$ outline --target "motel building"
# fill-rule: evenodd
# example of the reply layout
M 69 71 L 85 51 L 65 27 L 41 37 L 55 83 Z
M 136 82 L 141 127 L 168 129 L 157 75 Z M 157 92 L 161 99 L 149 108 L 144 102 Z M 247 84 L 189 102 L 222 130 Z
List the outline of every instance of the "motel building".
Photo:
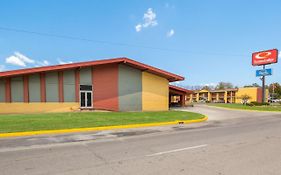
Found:
M 64 112 L 77 111 L 85 109 L 92 110 L 125 111 L 164 111 L 169 110 L 169 89 L 171 93 L 181 95 L 182 101 L 186 100 L 186 91 L 182 89 L 169 88 L 169 84 L 171 82 L 184 80 L 184 77 L 132 60 L 127 58 L 117 58 L 111 59 L 59 65 L 31 68 L 3 72 L 0 72 L 0 113 L 28 113 L 51 112 Z
M 242 101 L 241 96 L 246 95 L 247 95 L 251 98 L 247 101 L 250 102 L 262 102 L 262 88 L 258 87 L 248 87 L 244 88 L 227 89 L 221 90 L 201 90 L 193 91 L 192 95 L 191 93 L 187 99 L 188 102 L 204 102 L 208 101 L 212 103 L 242 103 Z M 266 90 L 266 95 L 265 99 L 268 99 L 268 90 Z

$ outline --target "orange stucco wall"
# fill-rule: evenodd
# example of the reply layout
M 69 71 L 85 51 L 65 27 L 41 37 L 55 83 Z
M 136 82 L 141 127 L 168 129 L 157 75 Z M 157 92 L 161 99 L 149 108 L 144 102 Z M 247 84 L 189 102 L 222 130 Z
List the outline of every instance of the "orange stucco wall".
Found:
M 97 109 L 102 109 L 109 110 L 118 111 L 118 64 L 108 64 L 110 65 L 105 65 L 93 67 L 93 72 L 92 76 L 93 80 L 93 107 Z

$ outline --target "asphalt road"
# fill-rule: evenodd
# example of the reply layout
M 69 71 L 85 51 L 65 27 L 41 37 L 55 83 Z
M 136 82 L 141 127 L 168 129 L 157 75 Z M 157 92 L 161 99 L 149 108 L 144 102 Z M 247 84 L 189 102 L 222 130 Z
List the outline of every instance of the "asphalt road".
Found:
M 41 136 L 20 138 L 4 139 L 0 139 L 0 175 L 37 174 L 49 174 L 53 175 L 62 174 L 74 175 L 95 174 L 129 174 L 127 175 L 138 174 L 152 175 L 159 174 L 175 174 L 194 175 L 201 174 L 254 175 L 281 174 L 281 113 L 250 112 L 219 109 L 205 106 L 198 106 L 193 108 L 183 109 L 199 112 L 208 115 L 210 120 L 205 123 L 178 126 L 160 127 L 102 132 L 53 136 Z

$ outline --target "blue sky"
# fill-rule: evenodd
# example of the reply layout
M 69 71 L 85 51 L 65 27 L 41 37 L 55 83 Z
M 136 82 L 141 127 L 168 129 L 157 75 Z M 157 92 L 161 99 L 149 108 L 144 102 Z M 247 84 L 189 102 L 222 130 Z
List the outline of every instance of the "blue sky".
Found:
M 178 0 L 129 0 L 106 0 L 102 1 L 94 0 L 49 0 L 44 1 L 28 0 L 24 1 L 16 0 L 2 0 L 0 4 L 0 70 L 7 70 L 54 64 L 102 59 L 125 56 L 147 64 L 155 66 L 187 77 L 181 85 L 195 85 L 214 84 L 220 81 L 227 81 L 239 86 L 255 83 L 262 83 L 259 79 L 255 77 L 255 71 L 258 67 L 251 67 L 251 52 L 274 48 L 281 50 L 281 0 L 258 0 L 252 1 L 238 0 L 226 1 L 222 0 L 202 1 L 192 0 L 186 1 Z M 268 66 L 273 68 L 273 76 L 267 78 L 267 83 L 276 82 L 281 83 L 281 63 Z M 56 35 L 62 35 L 91 40 L 70 39 L 19 32 L 10 31 L 2 28 L 7 28 Z

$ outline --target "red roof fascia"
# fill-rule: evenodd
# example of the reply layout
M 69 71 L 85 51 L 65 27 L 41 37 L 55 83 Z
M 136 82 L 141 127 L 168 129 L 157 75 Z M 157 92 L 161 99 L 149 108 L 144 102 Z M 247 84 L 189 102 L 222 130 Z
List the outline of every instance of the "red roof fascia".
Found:
M 141 70 L 143 71 L 147 71 L 154 74 L 167 78 L 170 82 L 184 80 L 184 77 L 165 71 L 145 64 L 138 62 L 128 58 L 122 57 L 124 58 L 117 58 L 101 60 L 84 62 L 66 64 L 50 66 L 39 67 L 33 68 L 14 70 L 12 71 L 0 72 L 0 77 L 7 77 L 28 74 L 51 71 L 58 71 L 68 69 L 79 68 L 106 64 L 119 63 L 123 63 Z
M 12 76 L 24 74 L 28 74 L 35 73 L 51 71 L 55 71 L 74 68 L 86 67 L 96 65 L 114 63 L 118 62 L 122 62 L 123 61 L 119 59 L 121 58 L 115 58 L 117 59 L 104 60 L 92 61 L 75 63 L 65 64 L 49 66 L 39 67 L 24 69 L 15 70 L 3 72 L 0 72 L 0 77 Z
M 136 68 L 142 70 L 158 75 L 163 77 L 164 76 L 166 78 L 171 82 L 176 81 L 180 81 L 184 80 L 184 77 L 171 73 L 155 67 L 150 66 L 146 64 L 138 62 L 137 61 L 126 58 L 127 59 L 123 62 L 126 64 Z
M 194 92 L 190 90 L 176 86 L 172 85 L 169 85 L 169 89 L 173 89 L 172 90 L 183 92 L 181 93 L 193 94 Z

